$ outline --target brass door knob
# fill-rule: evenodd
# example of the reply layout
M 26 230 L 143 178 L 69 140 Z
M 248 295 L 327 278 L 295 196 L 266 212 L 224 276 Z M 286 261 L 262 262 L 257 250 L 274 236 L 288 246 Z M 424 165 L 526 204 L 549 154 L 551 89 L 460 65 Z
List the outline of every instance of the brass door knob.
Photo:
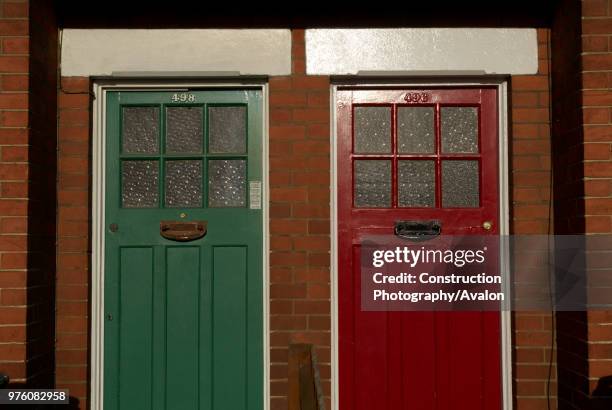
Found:
M 484 221 L 482 225 L 483 228 L 488 231 L 492 229 L 493 225 L 494 224 L 490 221 Z

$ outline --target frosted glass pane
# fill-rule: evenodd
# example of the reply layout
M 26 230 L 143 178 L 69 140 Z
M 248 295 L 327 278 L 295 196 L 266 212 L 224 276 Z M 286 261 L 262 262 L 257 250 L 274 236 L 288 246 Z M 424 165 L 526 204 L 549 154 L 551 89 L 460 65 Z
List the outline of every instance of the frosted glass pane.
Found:
M 398 152 L 403 153 L 435 153 L 434 136 L 434 107 L 399 107 L 397 114 Z
M 167 130 L 166 137 L 166 151 L 169 153 L 201 153 L 203 137 L 202 132 L 202 107 L 167 107 L 167 113 L 166 126 Z
M 247 175 L 246 160 L 210 160 L 208 164 L 209 179 L 209 207 L 244 207 L 246 204 L 246 183 Z
M 478 161 L 472 160 L 448 160 L 442 162 L 442 207 L 466 207 L 470 208 L 479 207 L 480 198 L 479 197 L 479 172 Z
M 403 160 L 398 162 L 398 202 L 400 207 L 431 207 L 435 206 L 435 165 L 434 161 L 426 160 Z
M 158 184 L 159 176 L 158 161 L 122 161 L 122 206 L 125 208 L 146 208 L 157 207 L 158 203 Z
M 241 106 L 235 107 L 209 107 L 209 152 L 214 153 L 246 153 L 246 124 L 247 118 L 246 107 Z
M 354 153 L 391 153 L 391 107 L 356 107 L 354 111 L 355 118 L 354 123 L 355 142 Z
M 478 153 L 478 111 L 476 107 L 441 107 L 441 114 L 442 153 Z
M 122 132 L 122 147 L 124 153 L 157 153 L 159 149 L 159 107 L 123 107 Z
M 175 160 L 166 162 L 165 185 L 165 207 L 202 207 L 202 163 L 198 160 Z
M 356 160 L 354 163 L 354 203 L 356 207 L 391 207 L 391 161 L 385 160 Z

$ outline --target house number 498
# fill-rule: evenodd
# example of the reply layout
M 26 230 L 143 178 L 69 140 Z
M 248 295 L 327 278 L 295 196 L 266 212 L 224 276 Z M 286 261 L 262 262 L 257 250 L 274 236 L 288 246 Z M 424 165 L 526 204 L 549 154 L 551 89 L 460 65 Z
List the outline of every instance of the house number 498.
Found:
M 195 95 L 190 93 L 174 93 L 171 98 L 172 102 L 195 102 L 196 100 Z

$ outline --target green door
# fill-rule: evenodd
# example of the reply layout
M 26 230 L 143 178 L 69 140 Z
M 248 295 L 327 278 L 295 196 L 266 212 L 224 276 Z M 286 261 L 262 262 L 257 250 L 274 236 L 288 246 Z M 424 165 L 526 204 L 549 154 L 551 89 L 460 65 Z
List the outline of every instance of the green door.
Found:
M 104 409 L 109 410 L 140 410 L 261 409 L 263 404 L 262 237 L 261 183 L 262 177 L 262 89 L 214 89 L 183 92 L 135 91 L 109 92 L 106 105 L 105 248 Z M 206 234 L 201 238 L 202 230 L 192 229 L 191 222 L 206 224 Z M 162 220 L 168 229 L 161 233 Z

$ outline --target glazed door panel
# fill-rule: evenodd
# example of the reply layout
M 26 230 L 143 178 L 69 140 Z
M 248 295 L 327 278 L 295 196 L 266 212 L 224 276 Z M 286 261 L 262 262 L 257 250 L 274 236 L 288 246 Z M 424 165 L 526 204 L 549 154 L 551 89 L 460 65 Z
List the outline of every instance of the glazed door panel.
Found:
M 443 235 L 498 235 L 499 219 L 498 132 L 497 93 L 494 88 L 382 89 L 344 88 L 337 91 L 338 236 L 339 382 L 339 400 L 341 410 L 373 409 L 501 409 L 501 352 L 499 312 L 374 312 L 361 310 L 360 243 L 365 236 L 373 234 L 393 235 L 394 225 L 397 220 L 437 220 L 441 222 Z

